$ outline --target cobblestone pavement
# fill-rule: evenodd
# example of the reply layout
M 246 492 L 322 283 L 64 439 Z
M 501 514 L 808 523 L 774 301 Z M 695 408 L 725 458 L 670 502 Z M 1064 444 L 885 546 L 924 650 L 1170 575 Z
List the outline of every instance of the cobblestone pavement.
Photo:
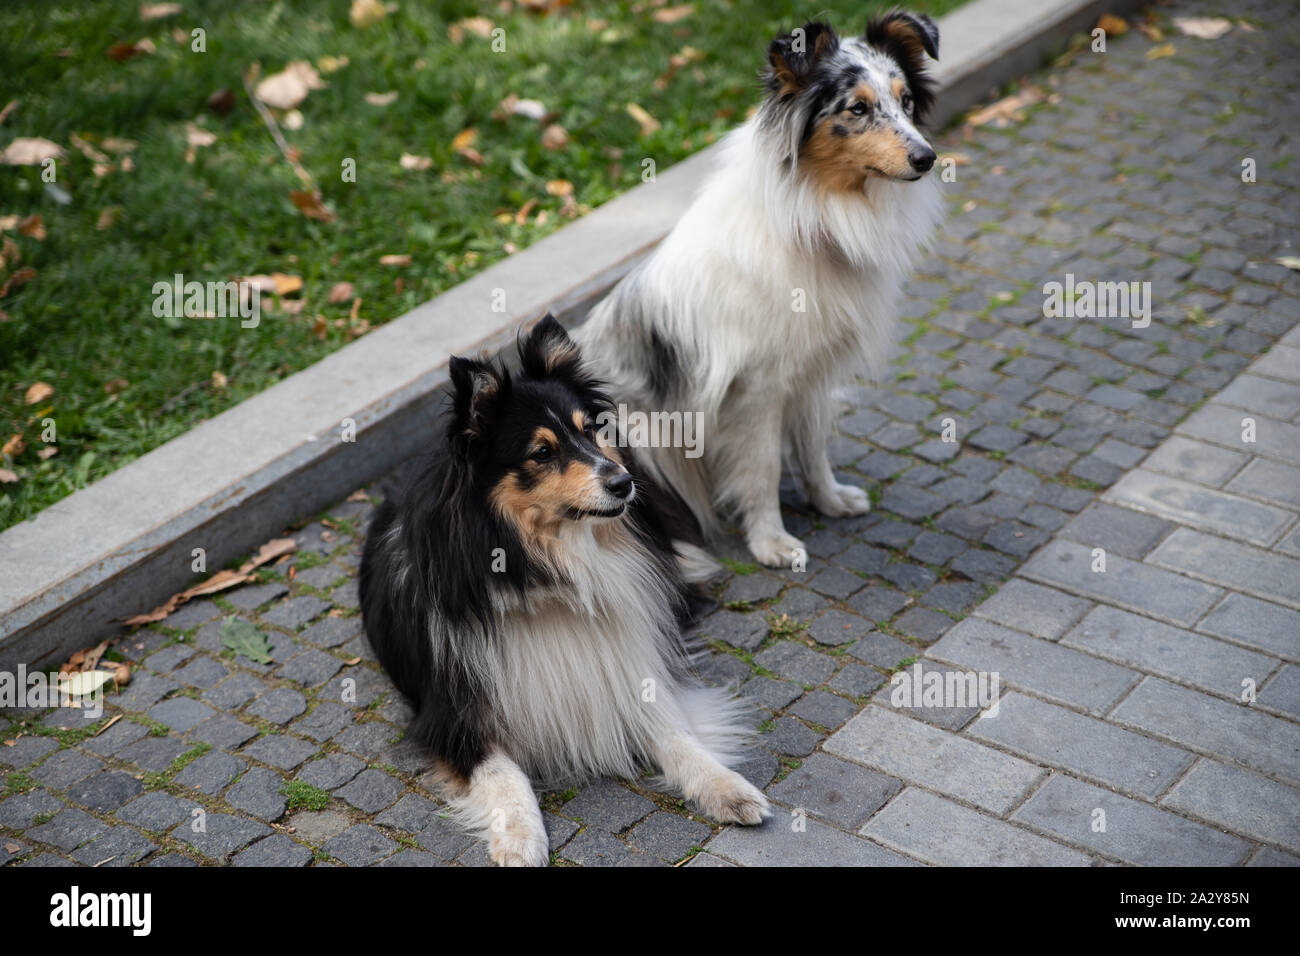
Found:
M 832 451 L 843 477 L 880 490 L 877 509 L 861 519 L 823 520 L 805 512 L 795 483 L 786 485 L 787 528 L 804 536 L 811 554 L 806 572 L 771 572 L 750 565 L 737 539 L 717 609 L 698 626 L 716 651 L 703 667 L 709 680 L 736 683 L 759 710 L 762 750 L 743 769 L 776 803 L 776 816 L 760 829 L 719 828 L 639 782 L 606 781 L 543 799 L 556 862 L 586 865 L 941 864 L 1297 864 L 1300 851 L 1300 345 L 1300 276 L 1273 261 L 1296 250 L 1296 25 L 1287 3 L 1176 3 L 1166 14 L 1231 14 L 1253 22 L 1211 42 L 1169 33 L 1176 55 L 1149 59 L 1154 43 L 1134 30 L 1036 80 L 1052 97 L 1008 125 L 948 135 L 942 147 L 968 156 L 949 188 L 953 216 L 909 291 L 910 338 L 888 386 L 856 388 Z M 9 713 L 1 747 L 0 864 L 484 865 L 484 847 L 445 822 L 427 785 L 428 757 L 399 739 L 410 711 L 375 665 L 357 619 L 355 575 L 370 501 L 350 499 L 294 533 L 301 547 L 293 560 L 262 572 L 262 582 L 190 604 L 114 648 L 141 667 L 95 723 L 73 710 Z M 1044 317 L 1043 283 L 1079 279 L 1152 282 L 1153 321 Z M 977 717 L 977 707 L 893 706 L 891 673 L 997 672 L 997 716 Z M 270 637 L 272 663 L 257 664 L 222 647 L 221 620 L 235 613 Z M 1242 183 L 1244 158 L 1255 159 L 1257 182 Z M 949 417 L 958 441 L 941 440 Z

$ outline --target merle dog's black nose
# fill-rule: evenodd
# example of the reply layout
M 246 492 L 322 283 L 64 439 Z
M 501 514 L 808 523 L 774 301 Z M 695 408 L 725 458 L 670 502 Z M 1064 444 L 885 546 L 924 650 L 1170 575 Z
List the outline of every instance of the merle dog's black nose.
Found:
M 914 169 L 920 172 L 926 172 L 932 168 L 936 159 L 936 153 L 931 149 L 925 148 L 909 153 L 909 160 Z
M 631 493 L 633 486 L 633 480 L 631 475 L 626 472 L 622 472 L 605 481 L 604 486 L 607 491 L 619 498 L 627 498 Z

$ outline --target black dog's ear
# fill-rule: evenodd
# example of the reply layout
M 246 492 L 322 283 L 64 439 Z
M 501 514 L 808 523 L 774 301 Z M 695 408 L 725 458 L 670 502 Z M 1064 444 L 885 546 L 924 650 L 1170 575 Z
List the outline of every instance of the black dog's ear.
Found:
M 519 354 L 524 373 L 530 378 L 572 377 L 579 372 L 581 365 L 580 351 L 561 324 L 548 312 L 530 331 L 519 345 Z
M 836 51 L 839 45 L 839 38 L 831 27 L 821 22 L 811 21 L 803 26 L 775 38 L 769 45 L 768 56 L 771 68 L 768 78 L 769 88 L 778 95 L 793 95 L 805 88 L 818 61 Z
M 914 102 L 913 118 L 918 125 L 925 122 L 935 102 L 935 82 L 927 71 L 927 57 L 938 60 L 939 29 L 928 15 L 893 12 L 868 22 L 864 37 L 867 43 L 892 58 L 903 71 Z
M 871 21 L 867 26 L 866 37 L 868 43 L 887 50 L 890 44 L 900 44 L 913 49 L 919 44 L 920 50 L 934 60 L 938 61 L 939 33 L 936 23 L 927 15 L 895 11 Z
M 505 374 L 487 362 L 452 355 L 448 366 L 453 389 L 453 420 L 450 434 L 453 439 L 474 441 L 481 438 L 489 431 L 496 417 L 496 411 L 509 388 L 509 379 Z

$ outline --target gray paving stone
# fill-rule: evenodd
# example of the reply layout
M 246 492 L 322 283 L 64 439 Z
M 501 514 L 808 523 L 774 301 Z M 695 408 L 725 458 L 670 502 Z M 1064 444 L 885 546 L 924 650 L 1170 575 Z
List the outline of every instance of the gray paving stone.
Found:
M 1300 667 L 1288 664 L 1273 678 L 1259 695 L 1258 702 L 1267 706 L 1300 717 Z
M 477 842 L 475 838 L 451 821 L 438 817 L 431 820 L 428 826 L 422 829 L 416 838 L 418 844 L 443 860 L 454 860 L 462 852 Z
M 1175 476 L 1213 488 L 1220 488 L 1249 461 L 1249 456 L 1241 452 L 1179 436 L 1172 436 L 1147 457 L 1144 467 L 1151 470 Z
M 999 745 L 1037 763 L 1091 778 L 1147 800 L 1155 800 L 1190 764 L 1194 756 L 1185 751 L 1086 716 L 1012 691 L 1001 699 L 997 716 L 975 721 L 967 732 L 974 738 Z
M 1061 639 L 1061 643 L 1127 666 L 1235 697 L 1239 695 L 1243 679 L 1250 678 L 1259 686 L 1277 663 L 1269 657 L 1112 607 L 1103 606 L 1095 609 Z
M 203 698 L 211 704 L 223 710 L 233 710 L 266 691 L 266 685 L 252 674 L 236 673 L 217 686 L 204 690 L 202 694 Z
M 923 649 L 895 638 L 882 632 L 873 631 L 849 648 L 849 653 L 860 660 L 880 668 L 888 670 L 898 666 L 901 662 L 921 656 Z
M 1247 866 L 1290 867 L 1300 866 L 1300 858 L 1269 847 L 1264 847 L 1251 859 Z
M 927 651 L 928 656 L 972 671 L 999 674 L 1003 684 L 1026 689 L 1058 702 L 1077 707 L 1098 715 L 1106 713 L 1138 680 L 1140 675 L 1130 670 L 978 618 L 968 618 L 957 625 L 940 641 Z
M 65 749 L 49 757 L 39 766 L 29 771 L 31 777 L 45 786 L 55 790 L 64 790 L 93 773 L 103 768 L 103 762 L 97 758 L 75 749 Z
M 694 847 L 702 846 L 710 836 L 710 826 L 700 822 L 662 811 L 656 811 L 635 826 L 628 835 L 629 843 L 635 848 L 668 862 L 673 862 L 682 858 Z
M 22 867 L 48 868 L 53 867 L 74 867 L 78 865 L 54 854 L 44 853 L 29 859 L 18 865 Z
M 862 834 L 890 847 L 935 865 L 952 866 L 1090 866 L 1091 860 L 1087 854 L 910 786 L 862 828 Z
M 109 694 L 106 699 L 109 704 L 129 712 L 142 712 L 147 710 L 167 695 L 181 686 L 176 681 L 145 672 L 133 671 L 131 682 L 118 695 Z
M 148 831 L 159 833 L 164 832 L 184 820 L 189 820 L 197 804 L 187 802 L 160 791 L 153 791 L 143 795 L 116 811 L 115 815 L 117 819 Z
M 224 599 L 230 604 L 242 610 L 250 611 L 268 602 L 279 598 L 288 593 L 289 587 L 278 580 L 264 584 L 239 588 L 225 594 Z
M 161 772 L 168 769 L 174 760 L 189 749 L 179 738 L 171 736 L 165 737 L 146 736 L 123 749 L 116 755 L 118 759 L 132 763 L 146 771 Z
M 1042 776 L 1043 770 L 1026 762 L 991 749 L 974 741 L 872 704 L 823 744 L 823 751 L 863 764 L 887 774 L 957 798 L 1002 815 L 1016 804 Z
M 1045 587 L 1017 577 L 1009 581 L 994 594 L 975 609 L 976 615 L 1006 626 L 1049 640 L 1057 639 L 1095 605 L 1091 602 L 1052 588 Z
M 1191 821 L 1177 815 L 1056 773 L 1038 792 L 1012 815 L 1013 819 L 1057 835 L 1063 839 L 1133 864 L 1152 866 L 1224 866 L 1241 862 L 1251 846 L 1244 841 Z M 1104 813 L 1104 831 L 1099 829 L 1103 818 L 1097 811 Z
M 278 774 L 264 768 L 253 768 L 243 775 L 226 793 L 225 799 L 231 806 L 269 823 L 280 819 L 287 810 L 287 797 L 280 792 L 285 782 Z
M 363 723 L 356 723 L 342 731 L 333 738 L 332 742 L 347 752 L 366 759 L 373 759 L 375 755 L 383 751 L 391 741 L 399 732 L 396 728 L 378 721 L 372 721 Z
M 213 715 L 216 711 L 206 705 L 189 697 L 178 696 L 157 704 L 148 711 L 149 717 L 181 733 L 185 733 Z
M 1175 428 L 1182 435 L 1296 465 L 1300 465 L 1300 427 L 1260 415 L 1249 415 L 1243 410 L 1211 402 L 1195 412 Z M 1256 443 L 1248 444 L 1242 443 L 1243 420 L 1247 417 L 1254 418 L 1256 427 Z
M 429 826 L 440 812 L 440 808 L 430 800 L 415 794 L 408 793 L 390 807 L 376 817 L 374 822 L 412 833 L 417 833 Z
M 282 725 L 306 712 L 307 706 L 306 698 L 298 691 L 288 688 L 276 688 L 269 691 L 246 709 L 249 715 Z
M 147 865 L 151 867 L 163 867 L 184 868 L 195 867 L 199 865 L 189 858 L 176 853 L 169 853 L 153 857 Z
M 296 733 L 321 742 L 329 739 L 353 723 L 355 718 L 355 712 L 342 705 L 326 701 L 318 704 L 312 711 L 289 726 Z
M 333 790 L 352 780 L 365 766 L 364 762 L 350 755 L 330 753 L 319 760 L 312 760 L 303 765 L 295 778 L 324 790 Z
M 590 828 L 595 828 L 614 833 L 623 831 L 655 810 L 655 805 L 650 801 L 613 781 L 602 780 L 583 788 L 576 797 L 564 804 L 562 810 L 563 816 L 575 818 Z
M 183 666 L 174 672 L 173 676 L 183 683 L 193 687 L 209 688 L 218 684 L 229 672 L 222 664 L 205 656 L 196 656 Z
M 795 757 L 804 757 L 811 753 L 822 740 L 822 736 L 796 719 L 789 717 L 781 717 L 775 720 L 771 730 L 762 734 L 759 738 L 761 745 L 778 754 Z
M 16 769 L 24 769 L 58 748 L 58 742 L 50 737 L 36 736 L 17 737 L 12 746 L 0 746 L 0 764 Z
M 93 867 L 119 867 L 133 865 L 159 848 L 140 834 L 126 827 L 112 827 L 104 834 L 74 853 L 73 858 L 82 864 Z
M 1300 660 L 1300 612 L 1248 596 L 1229 592 L 1228 597 L 1196 625 L 1198 630 L 1264 650 L 1294 661 Z
M 439 858 L 430 853 L 422 851 L 408 849 L 399 852 L 374 865 L 382 868 L 389 867 L 432 867 L 445 865 Z
M 1240 375 L 1214 398 L 1217 403 L 1236 406 L 1251 412 L 1256 412 L 1283 420 L 1289 420 L 1300 412 L 1300 385 L 1263 378 L 1247 372 Z
M 318 646 L 326 648 L 338 647 L 359 636 L 362 632 L 361 618 L 326 617 L 313 624 L 300 635 L 301 639 Z
M 1263 546 L 1271 545 L 1294 518 L 1290 512 L 1159 473 L 1136 469 L 1119 480 L 1105 495 L 1106 500 L 1123 504 L 1139 511 L 1146 511 L 1176 522 Z
M 705 637 L 720 640 L 734 647 L 744 650 L 755 650 L 767 636 L 768 628 L 762 613 L 744 614 L 723 610 L 714 613 L 700 623 L 697 629 Z
M 1224 594 L 1220 589 L 1147 564 L 1134 562 L 1114 553 L 1106 553 L 1105 572 L 1094 572 L 1092 548 L 1057 539 L 1047 544 L 1021 568 L 1020 574 L 1039 582 L 1058 586 L 1094 599 L 1153 616 L 1181 626 L 1189 626 Z M 1151 559 L 1167 546 L 1172 537 L 1152 553 Z M 1196 534 L 1187 529 L 1174 531 L 1174 538 L 1183 533 Z M 1174 555 L 1181 558 L 1184 552 L 1178 550 Z
M 349 783 L 336 791 L 336 795 L 363 812 L 373 814 L 392 805 L 405 788 L 402 783 L 389 775 L 378 770 L 369 769 L 364 771 Z
M 54 817 L 44 824 L 28 829 L 24 835 L 30 839 L 51 845 L 65 851 L 71 851 L 106 831 L 105 825 L 90 815 L 75 809 L 64 809 L 57 812 Z
M 833 731 L 858 711 L 857 705 L 841 697 L 821 691 L 814 691 L 806 695 L 790 708 L 788 712 L 806 721 Z
M 762 676 L 757 676 L 746 682 L 739 690 L 739 695 L 750 700 L 767 709 L 777 711 L 783 709 L 803 694 L 803 689 L 800 685 L 787 681 L 776 680 Z
M 857 594 L 846 603 L 866 619 L 880 623 L 889 622 L 893 615 L 906 606 L 910 599 L 905 595 L 887 587 L 873 586 Z
M 305 867 L 311 862 L 313 856 L 312 851 L 283 834 L 275 833 L 253 844 L 233 857 L 231 864 L 237 867 Z
M 257 734 L 256 729 L 224 713 L 219 713 L 196 726 L 188 735 L 191 739 L 207 743 L 222 750 L 234 750 Z
M 144 661 L 144 665 L 154 672 L 161 674 L 168 674 L 192 657 L 195 653 L 194 648 L 181 644 L 173 644 L 151 655 Z
M 177 774 L 173 779 L 179 785 L 193 788 L 210 795 L 217 795 L 247 766 L 246 762 L 221 751 L 212 751 L 196 759 Z
M 1294 851 L 1300 849 L 1300 790 L 1243 770 L 1203 758 L 1192 770 L 1160 803 L 1217 824 L 1223 829 L 1287 847 Z
M 354 826 L 323 844 L 322 849 L 331 856 L 339 860 L 348 866 L 369 866 L 390 855 L 399 849 L 398 845 L 391 840 L 375 827 L 363 824 Z
M 241 754 L 283 770 L 292 770 L 316 752 L 316 747 L 307 741 L 284 734 L 266 734 L 244 748 Z
M 346 831 L 353 823 L 345 813 L 333 810 L 324 811 L 299 811 L 286 820 L 286 825 L 294 834 L 295 838 L 313 845 L 320 845 Z
M 777 815 L 757 827 L 733 827 L 725 829 L 705 845 L 709 853 L 745 866 L 770 866 L 787 867 L 810 866 L 845 866 L 868 867 L 916 865 L 913 861 L 873 843 L 812 820 L 801 820 L 801 829 L 794 829 L 795 819 L 788 813 L 783 816 Z
M 105 813 L 116 810 L 143 790 L 143 785 L 131 775 L 120 771 L 103 771 L 91 774 L 69 788 L 67 796 L 70 801 L 94 812 Z
M 0 825 L 15 831 L 21 831 L 30 827 L 36 817 L 55 813 L 65 806 L 60 800 L 44 790 L 36 790 L 23 794 L 15 794 L 0 803 Z
M 895 779 L 825 754 L 813 754 L 783 780 L 770 789 L 769 796 L 794 809 L 801 809 L 845 829 L 856 829 L 902 788 L 902 784 Z
M 808 581 L 808 586 L 817 592 L 842 601 L 867 585 L 865 579 L 843 568 L 834 566 L 823 569 Z
M 1147 677 L 1110 716 L 1111 721 L 1166 738 L 1180 744 L 1295 781 L 1300 781 L 1300 726 L 1256 710 L 1175 685 L 1156 677 Z
M 940 638 L 954 623 L 953 619 L 943 614 L 924 608 L 913 608 L 900 616 L 894 623 L 896 629 L 909 636 L 925 642 L 931 642 Z
M 1077 515 L 1062 529 L 1062 536 L 1091 548 L 1101 547 L 1109 553 L 1115 553 L 1134 560 L 1140 560 L 1176 527 L 1172 522 L 1155 516 L 1112 504 L 1096 502 Z
M 826 612 L 809 626 L 808 635 L 819 644 L 837 646 L 853 642 L 872 629 L 871 623 L 858 616 L 834 609 Z
M 835 660 L 802 645 L 791 641 L 781 641 L 754 656 L 754 664 L 782 677 L 801 684 L 815 686 L 827 680 L 837 669 Z
M 1270 552 L 1187 528 L 1179 528 L 1147 557 L 1148 563 L 1210 581 L 1216 584 L 1294 607 L 1300 608 L 1300 590 L 1295 585 L 1300 579 L 1300 560 Z
M 580 833 L 566 844 L 561 853 L 564 858 L 584 866 L 614 866 L 627 865 L 634 857 L 634 851 L 616 837 L 602 830 L 589 828 Z
M 309 687 L 321 684 L 333 677 L 343 665 L 341 661 L 332 655 L 316 650 L 308 650 L 292 658 L 281 667 L 279 676 Z
M 920 659 L 903 671 L 896 672 L 874 696 L 876 702 L 895 711 L 901 712 L 947 730 L 956 731 L 968 724 L 979 712 L 977 686 L 974 700 L 969 695 L 969 675 L 928 659 Z M 937 688 L 946 688 L 950 680 L 954 682 L 952 699 L 938 692 Z M 957 674 L 961 674 L 960 691 L 964 696 L 961 700 L 955 696 L 959 685 L 955 683 Z M 926 694 L 927 684 L 936 687 L 929 698 Z

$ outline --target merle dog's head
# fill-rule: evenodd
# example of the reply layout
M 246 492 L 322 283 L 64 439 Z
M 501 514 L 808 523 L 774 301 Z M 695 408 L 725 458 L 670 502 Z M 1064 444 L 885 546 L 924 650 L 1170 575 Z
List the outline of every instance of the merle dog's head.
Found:
M 871 21 L 861 36 L 840 38 L 826 23 L 812 22 L 774 39 L 768 48 L 769 66 L 765 79 L 769 95 L 762 112 L 763 122 L 780 130 L 788 161 L 798 162 L 803 172 L 836 191 L 861 191 L 867 179 L 917 180 L 933 167 L 936 154 L 920 131 L 934 103 L 934 81 L 926 72 L 927 60 L 938 57 L 938 29 L 927 15 L 892 12 Z
M 474 487 L 529 545 L 544 545 L 563 522 L 612 520 L 623 515 L 634 493 L 634 483 L 599 418 L 612 407 L 609 399 L 583 365 L 579 350 L 563 328 L 549 313 L 519 343 L 521 374 L 515 376 L 489 362 L 458 357 L 451 358 L 450 375 L 453 386 L 453 414 L 448 436 L 451 454 L 461 457 Z

